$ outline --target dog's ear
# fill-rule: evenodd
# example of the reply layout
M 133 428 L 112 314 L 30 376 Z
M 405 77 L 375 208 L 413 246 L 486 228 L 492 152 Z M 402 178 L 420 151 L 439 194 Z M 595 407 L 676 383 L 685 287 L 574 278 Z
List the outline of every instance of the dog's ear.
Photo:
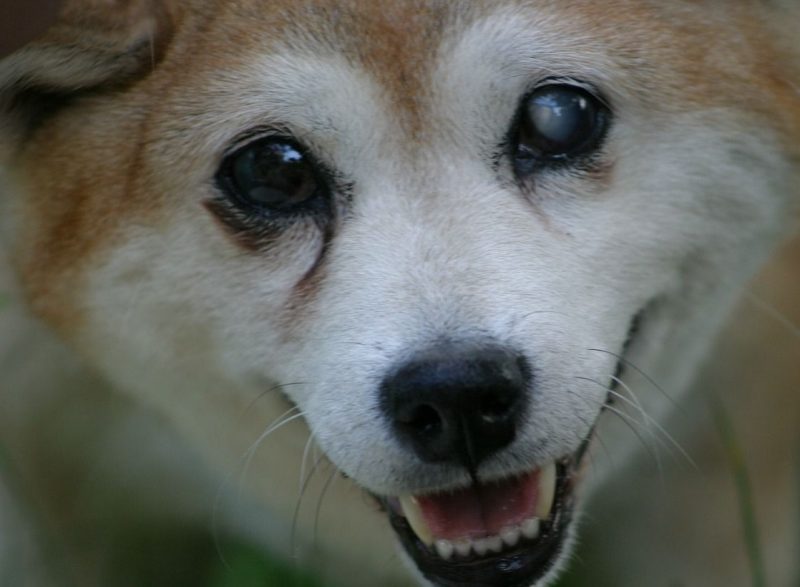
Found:
M 67 99 L 76 93 L 124 84 L 153 68 L 162 54 L 170 36 L 171 20 L 163 0 L 65 0 L 54 24 L 39 38 L 0 60 L 0 108 L 6 115 L 26 110 L 26 103 L 32 104 L 39 97 L 47 96 Z

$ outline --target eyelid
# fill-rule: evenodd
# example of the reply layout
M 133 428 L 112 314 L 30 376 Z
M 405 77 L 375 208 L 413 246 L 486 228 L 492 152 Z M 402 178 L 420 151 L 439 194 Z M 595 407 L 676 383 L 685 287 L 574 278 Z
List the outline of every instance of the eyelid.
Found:
M 252 143 L 266 139 L 272 139 L 298 145 L 298 141 L 289 133 L 284 129 L 273 127 L 255 127 L 240 133 L 231 141 L 230 141 L 220 157 L 224 159 Z
M 523 102 L 528 99 L 539 90 L 551 86 L 567 86 L 585 91 L 602 104 L 606 108 L 610 111 L 613 111 L 612 106 L 605 93 L 600 90 L 598 86 L 590 82 L 568 76 L 552 76 L 537 81 L 523 96 Z

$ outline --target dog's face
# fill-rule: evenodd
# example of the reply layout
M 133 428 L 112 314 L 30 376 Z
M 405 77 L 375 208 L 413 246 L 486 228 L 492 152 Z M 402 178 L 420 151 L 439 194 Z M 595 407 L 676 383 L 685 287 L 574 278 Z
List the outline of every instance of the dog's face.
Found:
M 0 66 L 5 94 L 5 231 L 33 308 L 121 386 L 159 407 L 212 445 L 201 414 L 225 403 L 244 406 L 271 388 L 297 405 L 329 460 L 381 502 L 411 562 L 431 584 L 527 586 L 551 578 L 566 554 L 582 461 L 604 407 L 612 398 L 656 414 L 664 400 L 654 381 L 669 395 L 683 387 L 740 285 L 766 256 L 791 220 L 799 119 L 790 61 L 742 2 L 725 12 L 712 3 L 499 1 L 495 2 L 221 2 L 195 0 L 150 11 L 148 3 L 129 2 L 109 12 L 97 3 L 73 2 L 60 28 Z

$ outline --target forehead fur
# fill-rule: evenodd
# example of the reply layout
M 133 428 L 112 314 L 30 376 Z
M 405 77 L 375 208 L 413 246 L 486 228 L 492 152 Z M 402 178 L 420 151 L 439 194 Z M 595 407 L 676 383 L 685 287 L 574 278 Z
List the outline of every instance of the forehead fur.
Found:
M 797 91 L 786 81 L 796 79 L 798 67 L 792 55 L 777 47 L 773 24 L 760 3 L 743 2 L 727 3 L 722 10 L 715 1 L 653 2 L 646 0 L 612 0 L 601 4 L 585 0 L 488 0 L 484 2 L 425 0 L 360 2 L 356 0 L 310 0 L 265 2 L 247 1 L 220 4 L 199 31 L 191 30 L 174 54 L 182 69 L 199 46 L 211 48 L 214 55 L 202 60 L 205 64 L 225 65 L 271 53 L 320 57 L 338 56 L 379 84 L 390 100 L 393 115 L 412 132 L 421 129 L 420 110 L 426 107 L 433 74 L 443 73 L 436 66 L 448 48 L 466 34 L 475 47 L 471 55 L 479 60 L 505 53 L 508 59 L 538 61 L 543 68 L 575 63 L 577 72 L 596 77 L 613 76 L 610 83 L 680 108 L 724 105 L 759 110 L 786 117 L 782 121 L 797 129 Z M 773 109 L 775 99 L 786 101 L 789 108 Z

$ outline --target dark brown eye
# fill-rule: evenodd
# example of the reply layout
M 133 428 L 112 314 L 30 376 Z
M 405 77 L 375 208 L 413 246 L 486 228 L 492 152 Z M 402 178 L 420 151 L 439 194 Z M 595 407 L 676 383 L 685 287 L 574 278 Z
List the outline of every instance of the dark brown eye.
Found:
M 518 126 L 515 157 L 518 171 L 531 173 L 537 166 L 553 162 L 567 162 L 597 150 L 605 136 L 610 116 L 607 108 L 599 99 L 581 87 L 560 84 L 545 86 L 536 90 L 523 103 Z
M 312 205 L 326 193 L 325 183 L 311 159 L 300 146 L 289 139 L 271 137 L 254 141 L 231 154 L 224 160 L 217 177 L 218 184 L 237 206 L 263 212 L 283 213 L 298 212 Z

